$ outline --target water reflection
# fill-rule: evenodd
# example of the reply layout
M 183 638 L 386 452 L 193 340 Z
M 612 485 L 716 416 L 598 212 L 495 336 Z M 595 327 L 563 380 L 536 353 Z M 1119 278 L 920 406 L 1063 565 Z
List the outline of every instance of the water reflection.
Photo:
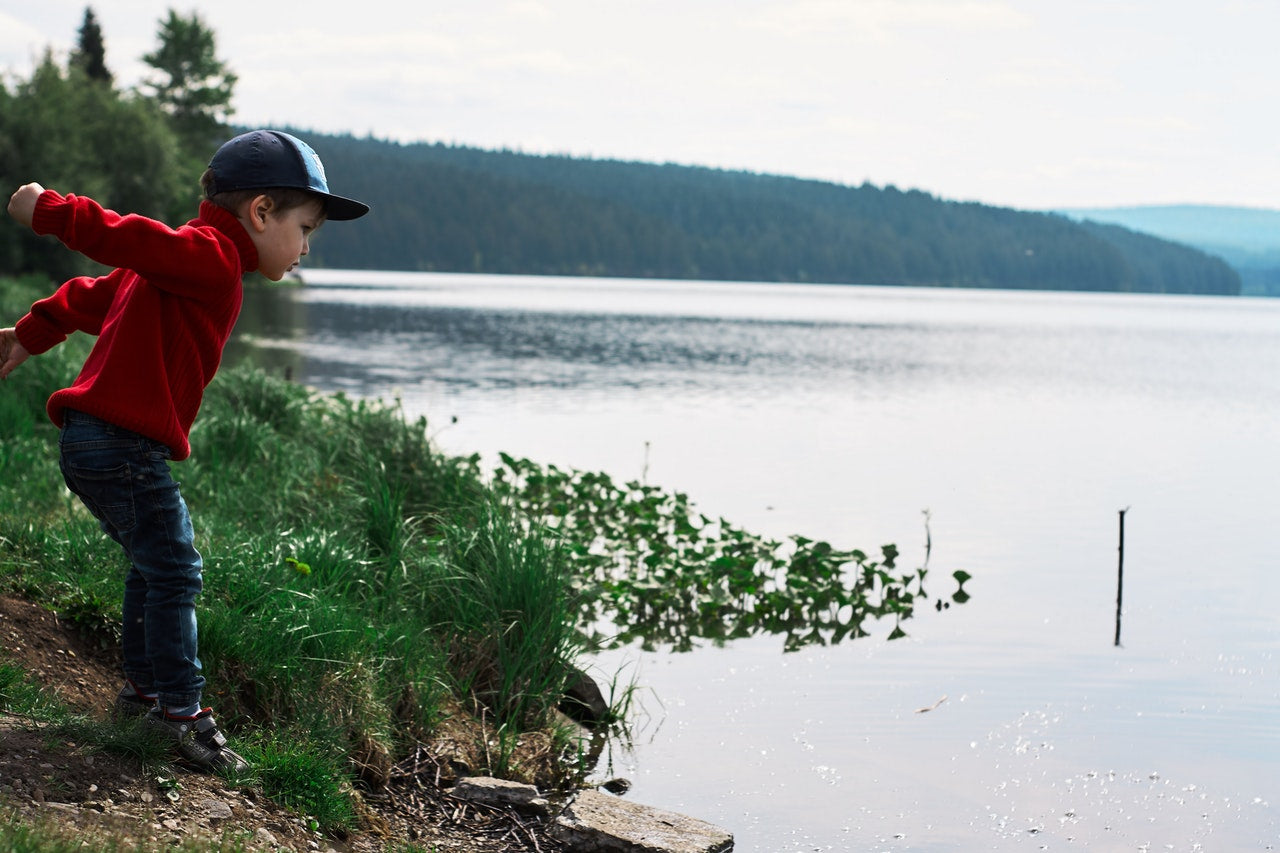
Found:
M 295 287 L 266 284 L 263 280 L 252 278 L 245 281 L 243 306 L 232 336 L 224 352 L 224 364 L 230 365 L 247 361 L 276 376 L 301 377 L 304 360 L 304 347 L 308 339 L 308 314 L 306 302 L 298 297 Z
M 1017 397 L 1051 386 L 1065 393 L 1095 394 L 1099 389 L 1182 400 L 1190 377 L 1203 377 L 1203 352 L 1212 351 L 1223 366 L 1198 393 L 1238 406 L 1243 386 L 1254 389 L 1258 353 L 1273 332 L 1265 318 L 1215 305 L 1217 325 L 1188 332 L 1179 325 L 1196 319 L 1195 305 L 1169 301 L 1157 320 L 1116 296 L 1109 322 L 1086 323 L 1097 307 L 1070 294 L 1021 294 L 1013 305 L 994 296 L 897 294 L 872 301 L 849 296 L 850 288 L 795 288 L 787 290 L 742 286 L 729 297 L 747 303 L 732 312 L 724 294 L 675 296 L 657 282 L 620 294 L 573 284 L 550 286 L 555 299 L 515 284 L 470 290 L 447 277 L 416 278 L 375 286 L 250 287 L 228 358 L 251 358 L 271 370 L 289 370 L 324 389 L 384 396 L 390 388 L 505 389 L 692 391 L 723 397 L 777 393 L 822 398 L 835 386 L 853 397 L 878 399 L 928 394 L 939 387 L 980 386 L 988 393 Z M 940 306 L 964 310 L 941 321 Z

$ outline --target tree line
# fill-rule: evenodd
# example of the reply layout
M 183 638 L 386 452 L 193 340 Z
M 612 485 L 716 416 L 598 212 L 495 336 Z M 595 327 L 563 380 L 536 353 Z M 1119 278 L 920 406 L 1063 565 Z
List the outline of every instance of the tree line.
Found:
M 1239 293 L 1240 277 L 1224 262 L 1199 251 L 1109 225 L 1073 222 L 1062 216 L 942 200 L 923 192 L 699 167 L 527 154 L 430 143 L 407 144 L 290 128 L 321 153 L 336 191 L 371 203 L 373 215 L 321 234 L 314 242 L 309 265 L 343 268 L 757 281 L 1224 294 Z M 216 55 L 214 34 L 197 16 L 171 12 L 159 25 L 156 50 L 143 58 L 155 73 L 141 86 L 127 91 L 114 86 L 96 20 L 87 8 L 76 51 L 63 62 L 47 52 L 29 79 L 0 87 L 0 179 L 13 188 L 29 179 L 93 197 L 112 208 L 180 222 L 192 217 L 199 197 L 196 181 L 216 145 L 238 129 L 229 126 L 236 76 Z M 0 230 L 0 264 L 59 275 L 74 272 L 79 260 L 14 228 Z
M 373 206 L 373 215 L 316 239 L 309 263 L 334 267 L 695 279 L 1183 293 L 1237 294 L 1239 275 L 1217 257 L 1115 226 L 1073 222 L 1064 216 L 942 200 L 920 191 L 865 185 L 855 187 L 782 176 L 674 165 L 536 155 L 429 143 L 402 144 L 365 137 L 324 136 L 298 131 L 314 141 L 337 184 Z

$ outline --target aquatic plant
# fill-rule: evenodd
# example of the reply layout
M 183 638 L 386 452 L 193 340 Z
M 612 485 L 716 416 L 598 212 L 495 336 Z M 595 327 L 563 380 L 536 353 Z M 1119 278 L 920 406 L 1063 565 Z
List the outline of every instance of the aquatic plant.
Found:
M 663 645 L 682 651 L 693 649 L 697 640 L 720 642 L 763 633 L 782 636 L 785 650 L 867 636 L 876 621 L 891 621 L 889 640 L 906 636 L 903 623 L 913 617 L 917 602 L 927 598 L 924 584 L 929 568 L 900 568 L 898 547 L 884 544 L 878 557 L 795 534 L 784 542 L 755 535 L 719 518 L 713 519 L 697 510 L 686 494 L 632 481 L 618 486 L 606 473 L 566 470 L 501 453 L 492 488 L 512 502 L 532 524 L 544 525 L 562 537 L 575 568 L 584 626 L 593 641 L 607 647 L 639 642 L 647 649 Z M 968 597 L 961 587 L 968 574 L 956 571 L 957 590 L 950 600 L 962 604 Z

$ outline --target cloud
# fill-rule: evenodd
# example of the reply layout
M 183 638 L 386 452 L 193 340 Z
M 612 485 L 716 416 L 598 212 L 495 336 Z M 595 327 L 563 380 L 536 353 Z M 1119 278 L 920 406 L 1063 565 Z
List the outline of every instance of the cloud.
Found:
M 1280 21 L 1280 5 L 1269 0 L 1074 0 L 651 0 L 639 4 L 616 0 L 362 0 L 354 6 L 273 4 L 257 0 L 115 0 L 95 7 L 107 38 L 108 62 L 121 85 L 132 85 L 147 71 L 138 58 L 155 46 L 156 26 L 171 6 L 184 15 L 196 8 L 216 33 L 218 53 L 239 76 L 234 120 L 386 137 L 767 171 L 855 183 L 865 180 L 1003 204 L 1097 204 L 1117 194 L 1126 202 L 1200 196 L 1204 201 L 1266 203 L 1280 180 L 1273 101 L 1280 90 L 1271 43 Z M 85 6 L 73 0 L 39 0 L 0 11 L 0 64 L 21 76 L 48 43 L 65 52 L 73 43 Z
M 928 29 L 961 32 L 1026 29 L 1032 19 L 1009 3 L 974 0 L 967 2 L 910 2 L 906 0 L 871 0 L 867 2 L 850 2 L 846 0 L 802 0 L 798 2 L 767 4 L 749 20 L 749 25 L 788 38 L 818 39 L 824 41 L 840 40 L 848 43 L 901 41 L 913 31 Z
M 0 69 L 7 71 L 29 67 L 43 54 L 45 47 L 51 43 L 41 31 L 3 11 L 0 11 Z

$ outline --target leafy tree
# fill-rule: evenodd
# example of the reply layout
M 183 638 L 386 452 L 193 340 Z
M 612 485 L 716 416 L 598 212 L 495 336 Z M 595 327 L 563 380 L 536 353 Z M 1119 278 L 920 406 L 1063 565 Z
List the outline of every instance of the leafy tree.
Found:
M 210 147 L 218 141 L 233 111 L 232 99 L 237 77 L 216 54 L 215 34 L 194 11 L 185 17 L 170 9 L 158 30 L 159 47 L 142 59 L 156 71 L 148 82 L 148 93 L 171 119 L 174 128 L 194 157 L 207 158 Z
M 136 212 L 173 221 L 181 199 L 194 195 L 183 187 L 194 187 L 197 177 L 181 158 L 181 147 L 165 116 L 150 99 L 134 94 L 123 95 L 108 86 L 90 85 L 85 71 L 75 63 L 62 68 L 48 51 L 28 80 L 19 82 L 12 93 L 0 85 L 0 186 L 14 188 L 32 180 L 65 193 L 84 194 L 121 213 Z M 38 270 L 59 278 L 94 271 L 89 263 L 45 237 L 38 237 L 23 229 L 5 228 L 0 246 L 0 265 L 13 271 Z M 189 218 L 194 208 L 187 202 L 184 218 Z
M 92 8 L 86 7 L 82 24 L 78 34 L 77 50 L 72 55 L 72 64 L 81 68 L 89 79 L 99 81 L 109 85 L 114 81 L 105 61 L 105 46 L 102 32 Z
M 0 77 L 0 187 L 2 192 L 11 192 L 20 185 L 11 177 L 20 170 L 20 154 L 11 132 L 11 118 L 16 100 Z M 0 227 L 0 269 L 17 270 L 20 257 L 22 236 L 19 229 L 14 227 Z M 0 195 L 0 200 L 4 200 L 6 196 Z M 0 324 L 11 321 L 0 320 Z
M 65 193 L 83 194 L 122 213 L 139 213 L 177 224 L 194 215 L 199 196 L 198 178 L 213 148 L 226 130 L 221 123 L 231 112 L 230 97 L 236 78 L 215 56 L 213 34 L 194 13 L 187 19 L 171 11 L 159 28 L 160 46 L 146 58 L 159 72 L 148 91 L 117 91 L 105 66 L 102 32 L 92 8 L 86 8 L 77 48 L 63 66 L 48 49 L 27 80 L 0 75 L 0 187 L 11 189 L 32 180 Z M 93 265 L 49 240 L 19 228 L 0 228 L 0 268 L 11 272 L 38 271 L 57 278 L 96 271 Z

